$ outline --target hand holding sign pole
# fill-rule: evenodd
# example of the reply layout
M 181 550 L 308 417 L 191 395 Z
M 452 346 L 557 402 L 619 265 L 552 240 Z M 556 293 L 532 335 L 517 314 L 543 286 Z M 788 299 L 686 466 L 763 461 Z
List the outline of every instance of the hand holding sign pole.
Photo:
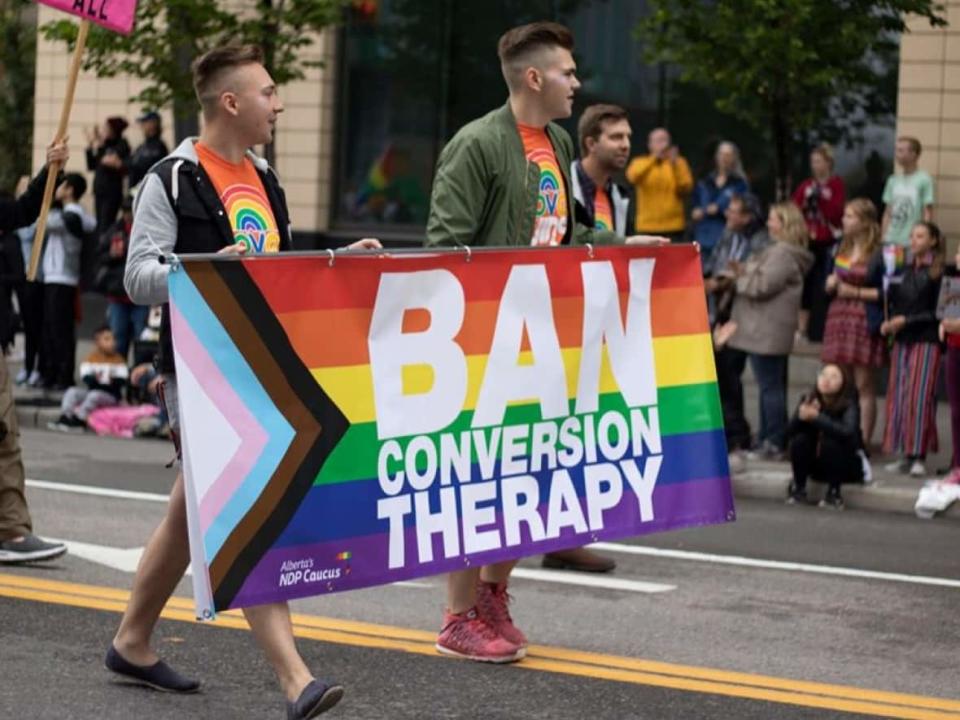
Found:
M 36 224 L 36 228 L 26 280 L 32 282 L 36 279 L 43 248 L 47 220 L 58 176 L 62 167 L 60 163 L 54 162 L 48 165 L 46 183 L 40 213 Z M 66 136 L 76 85 L 90 24 L 88 20 L 82 20 L 80 26 L 68 77 L 65 95 L 54 143 L 62 141 Z
M 68 75 L 66 90 L 54 143 L 61 142 L 66 136 L 78 77 L 91 22 L 124 34 L 129 34 L 132 30 L 136 7 L 136 0 L 38 0 L 43 4 L 79 16 L 81 21 Z M 60 163 L 50 163 L 40 213 L 38 218 L 27 276 L 28 281 L 35 281 L 42 255 L 47 219 L 52 201 L 58 175 L 62 167 Z

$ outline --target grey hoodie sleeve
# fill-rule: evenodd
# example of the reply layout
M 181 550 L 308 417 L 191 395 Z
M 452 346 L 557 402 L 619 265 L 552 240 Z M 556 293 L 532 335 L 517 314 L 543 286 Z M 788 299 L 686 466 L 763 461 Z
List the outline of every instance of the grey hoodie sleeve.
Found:
M 124 277 L 124 286 L 133 302 L 142 305 L 152 305 L 166 303 L 168 299 L 167 277 L 169 272 L 169 265 L 160 263 L 160 256 L 171 254 L 176 246 L 178 222 L 160 178 L 155 174 L 149 174 L 142 182 L 134 206 L 134 216 Z

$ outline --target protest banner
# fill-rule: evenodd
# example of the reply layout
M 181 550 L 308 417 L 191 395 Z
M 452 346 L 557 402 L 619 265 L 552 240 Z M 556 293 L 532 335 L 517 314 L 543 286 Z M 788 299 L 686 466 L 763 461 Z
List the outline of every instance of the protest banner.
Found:
M 112 31 L 127 35 L 132 31 L 136 14 L 137 0 L 36 0 L 40 3 L 76 16 L 84 20 L 104 27 Z
M 732 520 L 734 511 L 699 256 L 694 246 L 622 247 L 423 252 L 413 254 L 312 256 L 278 255 L 234 259 L 206 256 L 176 258 L 169 283 L 197 617 L 210 618 L 216 611 L 409 579 L 593 542 Z
M 67 77 L 66 87 L 58 126 L 53 143 L 61 142 L 66 136 L 77 82 L 91 22 L 123 34 L 129 34 L 133 27 L 137 0 L 37 0 L 42 4 L 79 16 L 81 20 Z M 49 167 L 40 211 L 36 225 L 29 263 L 26 272 L 27 279 L 32 282 L 36 279 L 43 250 L 47 220 L 61 166 L 57 163 Z

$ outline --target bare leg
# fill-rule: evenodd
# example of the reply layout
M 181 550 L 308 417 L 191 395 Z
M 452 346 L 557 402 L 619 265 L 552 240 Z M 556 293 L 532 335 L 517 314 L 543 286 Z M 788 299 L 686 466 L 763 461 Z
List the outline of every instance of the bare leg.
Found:
M 129 662 L 144 666 L 154 664 L 159 659 L 150 645 L 151 637 L 163 608 L 183 576 L 189 563 L 189 550 L 183 477 L 181 472 L 177 477 L 171 492 L 166 515 L 149 540 L 140 561 L 134 581 L 130 599 L 113 642 L 117 651 Z
M 480 572 L 480 578 L 483 582 L 492 583 L 504 583 L 508 582 L 510 574 L 518 562 L 514 560 L 483 566 Z
M 798 331 L 802 336 L 806 337 L 809 324 L 810 314 L 810 310 L 800 309 L 798 316 Z
M 298 651 L 295 643 L 288 604 L 283 602 L 257 606 L 243 609 L 245 616 L 258 643 L 271 665 L 288 700 L 295 701 L 313 678 Z
M 869 449 L 876 423 L 877 405 L 873 374 L 873 369 L 869 367 L 855 366 L 853 370 L 855 383 L 858 391 L 861 415 L 861 430 L 865 448 Z
M 476 605 L 476 584 L 481 571 L 477 568 L 472 568 L 467 570 L 458 571 L 449 573 L 447 581 L 447 599 L 448 609 L 451 613 L 458 614 L 470 609 Z

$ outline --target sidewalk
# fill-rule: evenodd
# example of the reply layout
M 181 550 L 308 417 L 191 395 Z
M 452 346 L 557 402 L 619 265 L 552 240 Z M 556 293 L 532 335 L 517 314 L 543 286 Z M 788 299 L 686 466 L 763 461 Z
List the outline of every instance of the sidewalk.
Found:
M 893 459 L 875 454 L 872 460 L 874 482 L 867 486 L 852 485 L 844 486 L 843 495 L 847 506 L 856 509 L 914 515 L 914 505 L 925 480 L 887 472 L 882 467 Z M 736 498 L 751 498 L 782 502 L 786 497 L 791 475 L 789 464 L 763 461 L 748 461 L 746 472 L 731 477 Z M 59 417 L 59 396 L 32 389 L 16 387 L 14 393 L 20 427 L 44 429 Z M 809 389 L 819 367 L 819 346 L 808 346 L 790 356 L 789 371 L 788 404 L 791 411 L 799 395 Z M 950 425 L 949 408 L 946 402 L 939 402 L 937 412 L 937 422 L 940 438 L 940 451 L 927 457 L 926 466 L 932 478 L 938 469 L 950 466 Z M 754 429 L 758 423 L 757 387 L 748 366 L 744 374 L 746 416 Z M 946 512 L 938 514 L 938 518 L 960 521 L 960 503 L 954 503 Z M 87 356 L 92 347 L 92 340 L 80 339 L 77 348 L 77 359 Z M 809 488 L 811 498 L 819 499 L 825 491 L 825 485 L 811 481 Z M 882 436 L 883 398 L 879 398 L 878 423 L 875 439 Z M 9 363 L 13 374 L 19 369 L 21 362 L 14 360 Z

